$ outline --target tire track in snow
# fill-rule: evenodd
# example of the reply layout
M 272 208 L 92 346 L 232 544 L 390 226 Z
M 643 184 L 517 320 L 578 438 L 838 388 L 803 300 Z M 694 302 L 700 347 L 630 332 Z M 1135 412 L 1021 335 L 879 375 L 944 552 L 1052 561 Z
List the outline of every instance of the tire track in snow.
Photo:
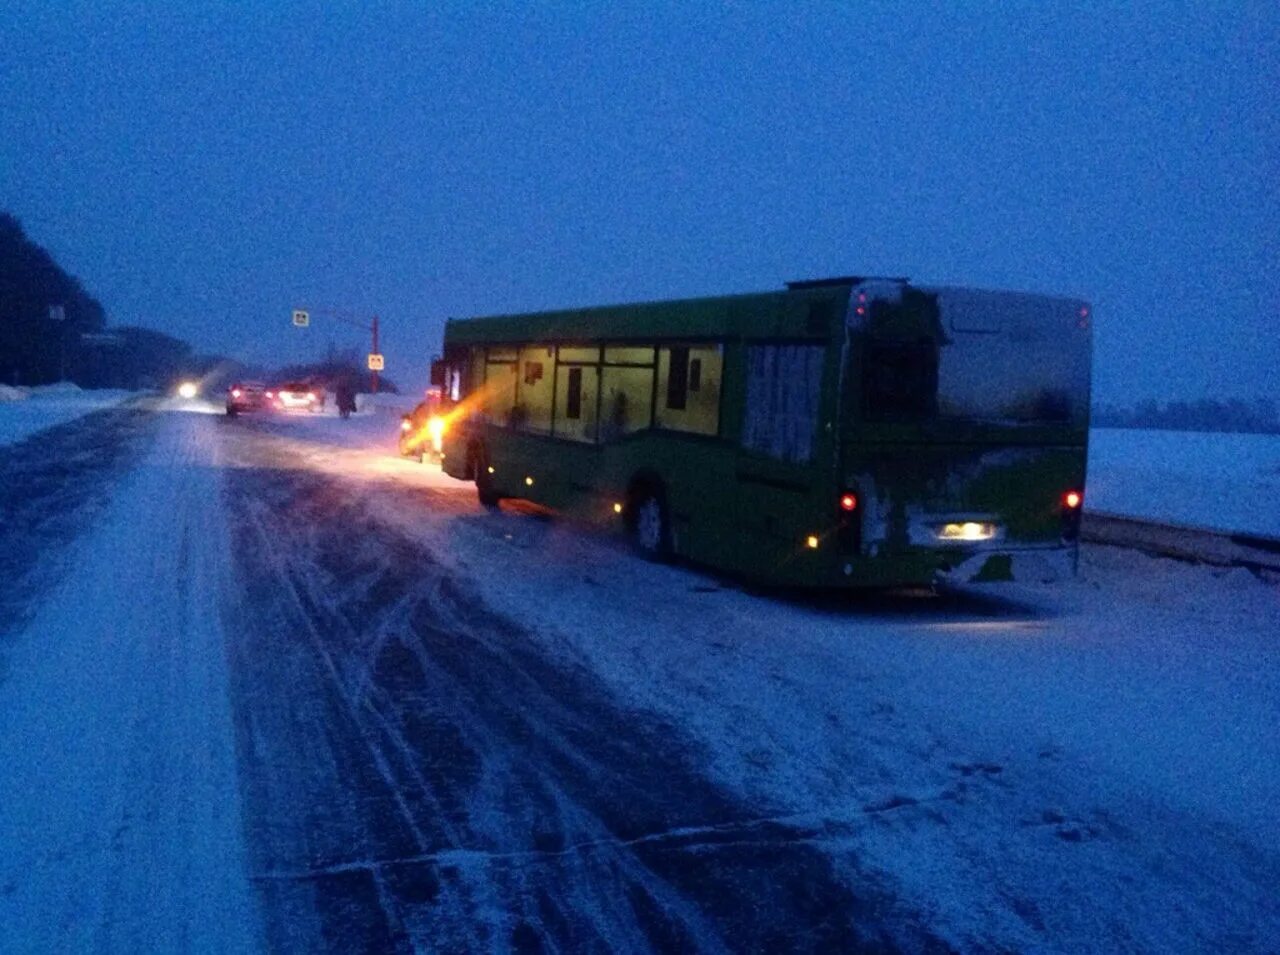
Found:
M 817 834 L 738 803 L 698 773 L 698 754 L 674 727 L 617 705 L 590 673 L 547 659 L 519 626 L 485 609 L 467 586 L 417 543 L 371 517 L 353 486 L 260 453 L 260 443 L 228 475 L 227 493 L 241 583 L 241 615 L 233 645 L 232 673 L 251 852 L 273 950 L 394 950 L 888 950 L 944 947 L 871 886 L 855 895 L 811 844 Z

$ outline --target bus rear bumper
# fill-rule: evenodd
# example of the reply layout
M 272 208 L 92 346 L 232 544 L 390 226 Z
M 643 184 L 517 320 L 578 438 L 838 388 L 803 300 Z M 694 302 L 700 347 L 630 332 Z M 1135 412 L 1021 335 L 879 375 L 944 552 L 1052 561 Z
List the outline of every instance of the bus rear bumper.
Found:
M 1041 548 L 1005 549 L 976 553 L 951 566 L 940 568 L 935 573 L 934 584 L 940 587 L 1007 582 L 1030 583 L 1055 583 L 1072 577 L 1076 571 L 1078 550 L 1075 545 Z

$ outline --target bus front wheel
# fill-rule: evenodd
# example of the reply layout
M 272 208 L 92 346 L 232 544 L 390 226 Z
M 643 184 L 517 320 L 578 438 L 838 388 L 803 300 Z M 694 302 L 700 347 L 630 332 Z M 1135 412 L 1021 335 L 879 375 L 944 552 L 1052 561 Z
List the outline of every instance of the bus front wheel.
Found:
M 666 559 L 671 554 L 671 535 L 669 515 L 664 494 L 660 488 L 643 487 L 632 498 L 632 540 L 641 554 L 652 560 Z
M 480 450 L 472 453 L 472 471 L 477 491 L 478 499 L 481 505 L 489 509 L 497 508 L 502 497 L 495 489 L 492 474 L 487 464 L 487 458 Z

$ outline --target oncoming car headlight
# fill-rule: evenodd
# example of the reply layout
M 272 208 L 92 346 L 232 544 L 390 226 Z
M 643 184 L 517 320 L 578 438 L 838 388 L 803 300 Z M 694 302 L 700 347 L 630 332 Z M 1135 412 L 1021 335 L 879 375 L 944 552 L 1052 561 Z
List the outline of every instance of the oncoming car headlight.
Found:
M 199 389 L 197 383 L 186 381 L 180 384 L 177 390 L 178 396 L 184 399 L 191 399 L 197 396 Z

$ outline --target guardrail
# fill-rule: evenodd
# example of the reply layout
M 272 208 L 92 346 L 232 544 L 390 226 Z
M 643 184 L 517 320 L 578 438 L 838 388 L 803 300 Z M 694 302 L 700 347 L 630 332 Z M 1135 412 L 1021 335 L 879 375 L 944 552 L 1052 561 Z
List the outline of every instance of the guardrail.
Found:
M 1126 516 L 1086 511 L 1082 518 L 1081 539 L 1086 542 L 1099 543 L 1132 548 L 1159 555 L 1203 562 L 1214 565 L 1280 572 L 1280 539 L 1227 532 L 1208 528 L 1161 523 Z

